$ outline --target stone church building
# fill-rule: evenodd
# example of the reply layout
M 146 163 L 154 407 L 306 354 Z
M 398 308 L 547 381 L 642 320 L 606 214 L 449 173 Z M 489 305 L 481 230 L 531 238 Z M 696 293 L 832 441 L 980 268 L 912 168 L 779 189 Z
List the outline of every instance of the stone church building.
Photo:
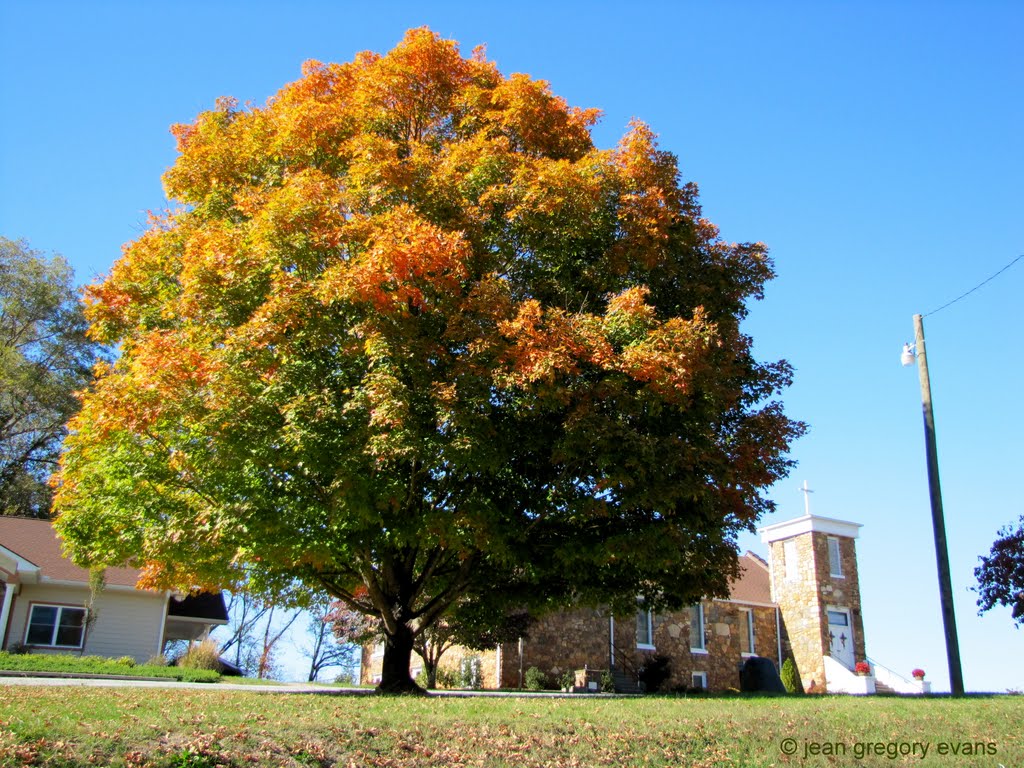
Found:
M 454 647 L 442 657 L 441 666 L 469 670 L 480 688 L 522 688 L 526 671 L 535 666 L 553 683 L 568 671 L 589 670 L 588 680 L 599 680 L 603 671 L 613 672 L 617 690 L 634 691 L 640 669 L 655 656 L 667 657 L 669 677 L 662 689 L 699 689 L 718 691 L 739 687 L 739 669 L 748 656 L 768 657 L 779 669 L 786 658 L 793 658 L 805 692 L 856 691 L 855 664 L 866 659 L 855 544 L 861 525 L 809 514 L 763 528 L 760 535 L 769 548 L 768 562 L 750 551 L 740 557 L 741 577 L 733 583 L 728 599 L 708 599 L 681 611 L 656 614 L 640 609 L 635 616 L 612 616 L 600 609 L 574 609 L 544 615 L 530 628 L 529 637 L 482 652 Z M 383 646 L 365 646 L 361 674 L 363 683 L 379 682 Z M 412 674 L 418 673 L 419 657 L 414 655 Z

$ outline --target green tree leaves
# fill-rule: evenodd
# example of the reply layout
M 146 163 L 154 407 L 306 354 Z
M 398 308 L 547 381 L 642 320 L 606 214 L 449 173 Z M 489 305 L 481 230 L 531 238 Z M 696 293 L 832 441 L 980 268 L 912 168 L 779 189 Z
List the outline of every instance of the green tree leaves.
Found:
M 100 347 L 86 338 L 86 323 L 73 282 L 72 270 L 61 256 L 48 257 L 30 248 L 26 242 L 0 238 L 0 513 L 42 517 L 49 516 L 51 495 L 46 481 L 55 468 L 66 421 L 79 409 L 75 393 L 89 382 L 91 365 Z

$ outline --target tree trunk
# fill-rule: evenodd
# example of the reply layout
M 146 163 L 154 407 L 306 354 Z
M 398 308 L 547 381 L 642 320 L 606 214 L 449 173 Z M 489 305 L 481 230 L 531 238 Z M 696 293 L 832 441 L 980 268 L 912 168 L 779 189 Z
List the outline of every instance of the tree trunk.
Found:
M 378 693 L 395 694 L 423 694 L 424 692 L 412 679 L 410 675 L 410 662 L 413 649 L 413 636 L 412 631 L 406 624 L 399 624 L 398 632 L 393 635 L 385 633 L 385 644 L 382 665 L 381 681 L 376 689 Z
M 437 664 L 425 660 L 424 667 L 426 673 L 427 689 L 432 690 L 436 689 L 437 685 Z

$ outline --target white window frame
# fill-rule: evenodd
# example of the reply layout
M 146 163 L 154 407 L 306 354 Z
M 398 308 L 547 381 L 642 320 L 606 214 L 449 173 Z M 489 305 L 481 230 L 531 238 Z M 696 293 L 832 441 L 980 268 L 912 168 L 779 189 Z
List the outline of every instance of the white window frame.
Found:
M 741 616 L 746 616 L 746 633 L 749 650 L 745 651 L 742 648 L 743 637 L 742 639 L 743 621 L 741 618 L 741 656 L 746 657 L 756 656 L 755 636 L 754 627 L 754 614 L 753 609 L 745 608 L 741 608 L 739 612 Z
M 785 577 L 785 582 L 794 582 L 799 580 L 799 566 L 797 550 L 797 543 L 794 539 L 790 539 L 783 542 Z
M 827 541 L 830 576 L 834 578 L 845 578 L 842 568 L 840 543 L 838 537 L 827 537 Z
M 33 647 L 69 649 L 82 649 L 84 645 L 88 612 L 84 605 L 66 605 L 43 603 L 32 603 L 30 607 L 25 628 L 25 636 L 24 645 Z M 37 608 L 50 608 L 58 610 L 50 636 L 50 641 L 46 643 L 30 642 L 29 637 L 33 623 L 33 616 Z M 78 643 L 73 645 L 57 644 L 57 635 L 61 625 L 61 620 L 65 610 L 81 612 L 82 616 L 81 630 Z
M 691 688 L 698 688 L 698 687 L 704 691 L 708 690 L 707 672 L 702 671 L 693 671 L 691 674 Z M 699 681 L 699 686 L 694 683 Z
M 690 653 L 707 654 L 705 635 L 705 617 L 702 603 L 698 603 L 690 607 Z M 693 609 L 697 608 L 697 627 L 695 632 Z
M 656 650 L 654 643 L 654 623 L 652 611 L 645 609 L 641 603 L 637 610 L 636 635 L 636 648 L 642 650 Z M 646 620 L 647 642 L 642 642 L 640 634 L 641 621 L 644 617 Z

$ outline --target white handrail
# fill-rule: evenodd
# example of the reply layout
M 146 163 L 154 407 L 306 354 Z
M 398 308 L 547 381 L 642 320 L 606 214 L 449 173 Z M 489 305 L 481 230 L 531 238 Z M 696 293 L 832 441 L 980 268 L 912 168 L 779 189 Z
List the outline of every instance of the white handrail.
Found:
M 896 693 L 918 695 L 931 693 L 931 684 L 923 680 L 910 681 L 884 665 L 880 664 L 868 657 L 868 662 L 872 665 L 874 673 L 879 682 L 887 686 Z
M 876 661 L 869 656 L 865 659 L 870 663 L 872 667 L 878 667 L 886 671 L 889 677 L 894 677 L 910 685 L 914 685 L 910 680 L 895 672 L 890 668 Z

